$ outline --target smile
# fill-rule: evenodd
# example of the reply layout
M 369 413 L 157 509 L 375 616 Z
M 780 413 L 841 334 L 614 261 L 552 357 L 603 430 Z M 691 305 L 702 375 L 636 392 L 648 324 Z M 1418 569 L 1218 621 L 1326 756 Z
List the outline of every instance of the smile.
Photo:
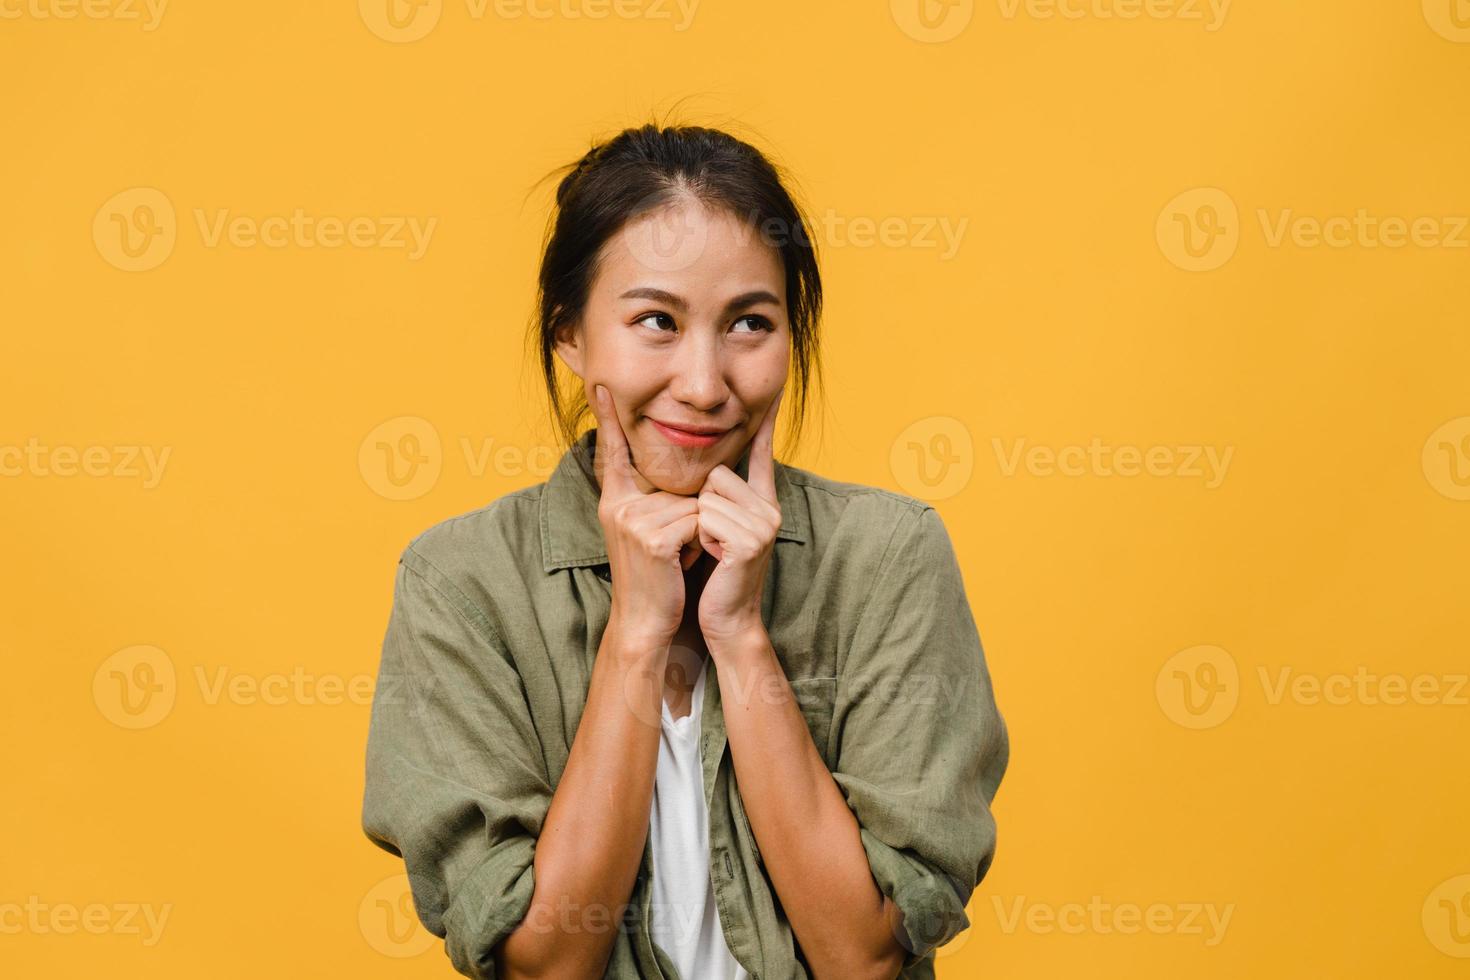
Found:
M 721 430 L 713 432 L 695 432 L 667 425 L 649 417 L 649 420 L 660 433 L 673 444 L 688 448 L 706 448 L 714 445 L 722 439 L 731 430 Z

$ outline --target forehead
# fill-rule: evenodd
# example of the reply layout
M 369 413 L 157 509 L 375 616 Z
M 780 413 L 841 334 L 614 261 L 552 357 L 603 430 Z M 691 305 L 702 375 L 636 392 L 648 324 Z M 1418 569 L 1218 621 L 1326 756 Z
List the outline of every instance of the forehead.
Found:
M 695 199 L 681 197 L 631 219 L 602 246 L 593 291 L 615 296 L 635 285 L 655 286 L 696 300 L 699 296 L 718 297 L 762 286 L 784 299 L 784 268 L 779 251 L 751 224 L 723 209 L 712 209 Z

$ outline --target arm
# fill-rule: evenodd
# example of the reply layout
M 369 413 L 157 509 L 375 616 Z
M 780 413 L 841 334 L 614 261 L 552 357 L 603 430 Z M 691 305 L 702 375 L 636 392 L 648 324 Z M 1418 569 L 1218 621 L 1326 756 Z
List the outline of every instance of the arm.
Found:
M 990 679 L 952 545 L 936 511 L 926 506 L 903 513 L 883 555 L 839 670 L 840 678 L 831 727 L 836 739 L 836 767 L 829 773 L 811 740 L 767 636 L 752 630 L 719 656 L 721 689 L 739 789 L 772 881 L 816 976 L 896 976 L 970 925 L 964 907 L 994 858 L 995 826 L 990 805 L 1008 761 L 1009 739 L 993 698 Z M 763 696 L 740 698 L 740 691 L 758 692 Z
M 993 695 L 991 679 L 952 543 L 936 509 L 926 505 L 901 515 L 863 605 L 863 613 L 841 659 L 831 730 L 835 745 L 833 776 L 860 826 L 860 836 L 875 881 L 900 912 L 900 928 L 891 933 L 904 945 L 902 969 L 909 969 L 971 925 L 964 909 L 994 860 L 997 826 L 990 807 L 1009 760 L 1009 737 Z
M 716 660 L 729 742 L 739 791 L 773 885 L 816 980 L 897 976 L 904 952 L 891 929 L 892 901 L 880 892 L 869 869 L 857 821 L 816 748 L 768 637 L 763 629 L 710 651 Z
M 457 972 L 483 980 L 514 976 L 601 975 L 616 936 L 601 908 L 620 913 L 630 893 L 645 841 L 658 732 L 637 719 L 641 697 L 661 697 L 659 656 L 610 625 L 603 638 L 583 717 L 564 774 L 553 792 L 520 674 L 489 620 L 438 569 L 410 546 L 402 557 L 374 700 L 368 742 L 362 826 L 369 839 L 404 860 L 418 916 L 430 933 L 440 937 Z
M 583 920 L 586 909 L 597 912 L 591 923 L 620 921 L 633 886 L 647 837 L 660 731 L 641 719 L 658 717 L 662 700 L 663 672 L 669 641 L 641 641 L 626 633 L 613 621 L 605 631 L 595 660 L 586 707 L 579 723 L 565 771 L 557 786 L 535 854 L 536 889 L 527 918 L 505 939 L 502 950 L 505 977 L 566 976 L 571 978 L 603 975 L 616 933 Z M 567 932 L 555 925 L 561 917 L 580 924 Z M 562 917 L 563 903 L 569 904 L 570 916 Z

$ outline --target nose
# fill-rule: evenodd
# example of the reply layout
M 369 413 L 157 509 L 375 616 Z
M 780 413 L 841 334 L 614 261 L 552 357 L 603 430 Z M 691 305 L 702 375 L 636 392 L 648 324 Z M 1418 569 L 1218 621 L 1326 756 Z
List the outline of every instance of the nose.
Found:
M 698 412 L 712 412 L 729 399 L 730 391 L 725 378 L 724 352 L 719 342 L 708 335 L 714 331 L 691 331 L 678 346 L 671 364 L 673 379 L 670 385 L 671 395 Z

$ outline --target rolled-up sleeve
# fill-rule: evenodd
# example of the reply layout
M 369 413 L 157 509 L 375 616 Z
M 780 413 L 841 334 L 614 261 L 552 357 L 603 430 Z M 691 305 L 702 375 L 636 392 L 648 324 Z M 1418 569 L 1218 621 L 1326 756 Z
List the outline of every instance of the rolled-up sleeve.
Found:
M 534 890 L 533 863 L 535 844 L 553 795 L 520 675 L 488 618 L 442 573 L 410 545 L 398 564 L 393 603 L 376 683 L 367 742 L 362 828 L 373 842 L 404 860 L 416 911 L 425 928 L 442 939 L 453 967 L 463 975 L 489 980 L 495 976 L 494 948 L 527 915 Z
M 943 522 L 932 506 L 910 508 L 899 522 L 878 565 L 841 674 L 832 715 L 837 761 L 833 774 L 857 820 L 874 879 L 902 912 L 906 944 L 905 971 L 970 925 L 964 908 L 993 861 L 997 830 L 990 806 L 1008 762 L 1009 742 L 1003 718 L 996 707 L 988 669 L 953 547 Z

